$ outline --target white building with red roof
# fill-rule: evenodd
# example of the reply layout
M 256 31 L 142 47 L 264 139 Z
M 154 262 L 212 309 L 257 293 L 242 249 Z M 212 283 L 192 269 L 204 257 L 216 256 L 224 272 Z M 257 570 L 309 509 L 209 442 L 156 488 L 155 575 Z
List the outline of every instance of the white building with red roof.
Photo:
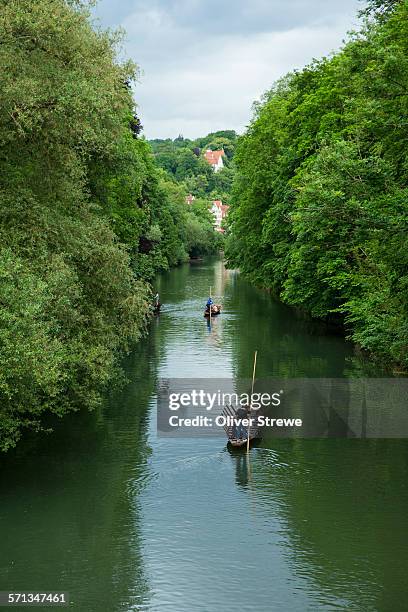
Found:
M 227 217 L 229 206 L 222 204 L 222 200 L 216 200 L 212 202 L 212 206 L 210 210 L 214 217 L 214 229 L 219 232 L 224 233 L 225 230 L 222 228 L 222 224 L 223 220 Z
M 224 167 L 223 158 L 225 155 L 224 149 L 213 151 L 209 149 L 204 153 L 204 157 L 208 163 L 212 166 L 214 172 L 218 172 L 220 170 Z

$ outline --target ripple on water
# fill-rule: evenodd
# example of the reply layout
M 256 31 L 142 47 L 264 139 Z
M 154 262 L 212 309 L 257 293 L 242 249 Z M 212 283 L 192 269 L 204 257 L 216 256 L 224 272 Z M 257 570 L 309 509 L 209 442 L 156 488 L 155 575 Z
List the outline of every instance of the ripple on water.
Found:
M 161 439 L 156 436 L 154 412 L 152 407 L 148 442 L 153 450 L 148 464 L 152 477 L 140 493 L 141 531 L 145 569 L 151 589 L 150 609 L 182 612 L 231 610 L 288 611 L 351 609 L 382 609 L 375 605 L 376 587 L 387 566 L 384 553 L 371 534 L 381 529 L 381 517 L 387 518 L 377 487 L 381 480 L 382 460 L 372 449 L 362 454 L 333 441 L 267 440 L 251 451 L 249 462 L 245 453 L 230 453 L 222 439 Z M 251 371 L 253 350 L 259 350 L 258 372 L 260 376 L 343 376 L 350 364 L 351 348 L 341 338 L 316 332 L 289 310 L 225 271 L 220 261 L 186 270 L 180 270 L 162 278 L 160 290 L 164 306 L 156 329 L 159 347 L 158 372 L 161 377 L 247 377 Z M 214 295 L 221 296 L 224 306 L 223 313 L 208 326 L 201 313 L 211 285 Z M 393 508 L 398 508 L 400 537 L 405 534 L 401 526 L 403 513 L 408 507 L 406 498 L 395 498 Z M 359 476 L 358 465 L 365 476 Z

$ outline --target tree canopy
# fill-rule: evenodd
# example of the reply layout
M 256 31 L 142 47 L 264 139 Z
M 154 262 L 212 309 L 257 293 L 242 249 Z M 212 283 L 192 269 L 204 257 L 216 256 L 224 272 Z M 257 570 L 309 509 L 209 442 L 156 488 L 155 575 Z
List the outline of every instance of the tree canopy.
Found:
M 102 389 L 115 376 L 119 356 L 141 337 L 150 308 L 150 281 L 158 271 L 186 260 L 191 252 L 215 247 L 211 221 L 188 209 L 183 189 L 157 166 L 148 143 L 140 136 L 141 128 L 130 89 L 138 67 L 117 60 L 117 34 L 93 29 L 86 2 L 69 2 L 62 0 L 12 0 L 3 3 L 0 19 L 0 63 L 2 103 L 0 107 L 0 215 L 0 447 L 3 451 L 15 445 L 25 430 L 43 428 L 46 414 L 63 415 L 71 410 L 99 405 Z
M 176 180 L 183 185 L 185 190 L 197 197 L 209 200 L 220 199 L 225 203 L 229 203 L 235 168 L 233 159 L 238 136 L 234 130 L 226 130 L 211 133 L 204 137 L 200 137 L 195 140 L 185 139 L 181 136 L 173 140 L 169 139 L 157 139 L 149 141 L 152 147 L 157 164 L 165 170 Z M 207 149 L 214 150 L 224 150 L 225 154 L 223 159 L 224 167 L 219 171 L 215 173 L 204 158 L 204 154 Z
M 351 338 L 363 348 L 388 363 L 408 364 L 408 310 L 407 208 L 408 28 L 408 4 L 404 2 L 371 3 L 382 15 L 368 21 L 361 33 L 352 36 L 341 52 L 289 74 L 275 85 L 256 106 L 253 121 L 238 145 L 235 160 L 237 170 L 230 216 L 230 235 L 227 245 L 227 256 L 231 265 L 239 267 L 254 282 L 271 289 L 287 303 L 322 318 L 342 317 Z

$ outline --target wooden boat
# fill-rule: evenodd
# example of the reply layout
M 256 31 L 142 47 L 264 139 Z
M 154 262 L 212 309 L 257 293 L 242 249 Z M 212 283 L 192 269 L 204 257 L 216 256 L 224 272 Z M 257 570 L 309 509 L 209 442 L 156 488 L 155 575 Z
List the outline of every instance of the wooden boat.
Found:
M 160 312 L 161 307 L 161 303 L 159 302 L 154 305 L 153 310 L 154 314 L 159 314 Z
M 247 448 L 247 440 L 228 440 L 227 444 L 228 448 L 233 449 Z M 254 438 L 250 437 L 250 442 L 249 444 L 250 448 L 255 446 L 259 444 L 260 443 L 262 438 L 258 437 Z
M 221 305 L 217 304 L 213 304 L 211 307 L 211 317 L 219 315 L 221 312 Z M 207 306 L 204 312 L 204 317 L 210 317 L 210 310 Z
M 232 447 L 247 447 L 247 438 L 242 439 L 238 439 L 234 437 L 235 429 L 235 425 L 225 425 L 224 430 L 226 433 L 228 440 L 228 444 Z M 262 432 L 260 426 L 255 426 L 250 428 L 249 429 L 249 441 L 250 445 L 256 441 L 260 440 L 262 436 Z M 223 410 L 222 415 L 226 417 L 235 417 L 235 411 L 233 407 L 229 405 L 226 405 Z M 254 417 L 254 413 L 252 413 L 252 417 Z M 251 416 L 251 413 L 248 414 Z

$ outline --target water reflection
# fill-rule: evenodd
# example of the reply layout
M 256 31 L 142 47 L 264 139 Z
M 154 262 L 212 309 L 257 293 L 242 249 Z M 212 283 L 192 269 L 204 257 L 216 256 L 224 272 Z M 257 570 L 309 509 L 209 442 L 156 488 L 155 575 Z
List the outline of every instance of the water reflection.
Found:
M 267 439 L 247 453 L 227 450 L 223 439 L 185 439 L 157 438 L 155 388 L 157 377 L 246 378 L 251 375 L 253 352 L 258 349 L 258 377 L 341 377 L 367 372 L 344 339 L 307 323 L 267 294 L 250 287 L 236 272 L 226 271 L 218 259 L 185 266 L 164 274 L 156 281 L 164 309 L 152 322 L 150 335 L 125 364 L 130 384 L 122 393 L 113 393 L 104 409 L 94 414 L 76 414 L 60 423 L 52 436 L 36 439 L 2 461 L 0 523 L 1 548 L 0 561 L 3 588 L 69 590 L 74 609 L 82 612 L 132 610 L 183 612 L 253 611 L 357 610 L 396 611 L 404 609 L 406 597 L 408 482 L 408 449 L 406 441 Z M 223 305 L 223 313 L 209 327 L 202 313 L 210 286 Z M 361 405 L 361 427 L 368 428 L 371 406 L 369 396 Z M 336 430 L 347 426 L 349 417 L 336 425 Z
M 240 451 L 221 452 L 219 464 L 205 460 L 220 443 L 212 441 L 200 442 L 200 452 L 194 463 L 194 473 L 184 482 L 180 475 L 171 480 L 171 489 L 166 497 L 166 508 L 176 510 L 172 495 L 187 504 L 189 521 L 195 528 L 195 542 L 179 536 L 172 542 L 199 574 L 184 580 L 178 577 L 179 610 L 232 610 L 237 591 L 241 610 L 252 610 L 254 605 L 260 610 L 371 609 L 388 611 L 401 609 L 398 593 L 407 593 L 400 568 L 407 565 L 405 516 L 408 509 L 406 483 L 407 469 L 407 444 L 403 441 L 382 441 L 382 452 L 374 440 L 266 440 L 248 456 Z M 251 372 L 253 351 L 259 350 L 258 375 L 288 377 L 340 377 L 371 372 L 353 353 L 352 347 L 340 337 L 299 317 L 266 294 L 253 289 L 235 273 L 221 274 L 219 264 L 212 268 L 207 264 L 193 271 L 194 283 L 182 327 L 177 324 L 167 327 L 165 346 L 177 345 L 180 358 L 176 368 L 165 356 L 159 370 L 173 377 L 186 368 L 196 377 L 207 376 L 212 364 L 217 364 L 221 376 L 246 377 Z M 210 330 L 210 341 L 200 336 L 197 316 L 208 285 L 216 286 L 217 278 L 223 293 L 223 313 Z M 349 407 L 350 394 L 345 384 L 338 394 L 328 388 L 329 435 L 351 435 L 348 412 L 339 414 L 338 405 Z M 159 554 L 150 552 L 151 575 L 166 595 L 153 597 L 153 610 L 166 603 L 170 610 L 175 603 L 169 595 L 170 584 L 154 570 Z M 182 440 L 178 448 L 161 445 L 160 454 L 170 462 L 181 455 L 196 454 L 198 441 Z M 210 570 L 207 563 L 217 553 L 217 574 L 225 584 L 223 589 L 211 587 L 206 607 L 200 606 Z M 398 523 L 398 536 L 384 544 L 384 526 L 392 515 Z M 367 404 L 363 398 L 360 411 L 363 431 L 367 415 Z M 245 587 L 230 578 L 241 574 L 245 567 Z M 184 361 L 184 355 L 190 355 L 194 353 L 194 367 Z M 393 505 L 383 505 L 384 497 L 393 496 Z M 211 520 L 211 507 L 217 516 L 217 523 Z M 392 473 L 394 462 L 399 463 L 400 469 Z M 222 550 L 223 562 L 218 561 Z M 218 351 L 222 347 L 222 361 Z
M 3 589 L 22 591 L 32 590 L 68 591 L 73 608 L 84 612 L 141 609 L 148 604 L 150 588 L 146 577 L 142 553 L 139 495 L 149 478 L 147 463 L 150 451 L 146 444 L 145 419 L 147 402 L 152 392 L 150 368 L 144 354 L 145 347 L 128 360 L 127 367 L 134 381 L 123 393 L 115 394 L 114 399 L 96 413 L 77 414 L 54 424 L 55 433 L 28 441 L 17 450 L 2 458 L 0 478 L 1 493 L 0 526 L 0 569 Z
M 328 609 L 334 606 L 344 609 L 369 610 L 404 610 L 400 597 L 402 593 L 406 596 L 408 588 L 403 576 L 408 561 L 406 546 L 408 531 L 406 516 L 408 504 L 407 475 L 407 445 L 405 441 L 345 440 L 273 440 L 273 448 L 268 444 L 251 453 L 252 495 L 256 501 L 257 511 L 274 520 L 277 510 L 284 521 L 285 547 L 294 576 L 310 581 L 306 590 L 316 598 L 319 608 Z

